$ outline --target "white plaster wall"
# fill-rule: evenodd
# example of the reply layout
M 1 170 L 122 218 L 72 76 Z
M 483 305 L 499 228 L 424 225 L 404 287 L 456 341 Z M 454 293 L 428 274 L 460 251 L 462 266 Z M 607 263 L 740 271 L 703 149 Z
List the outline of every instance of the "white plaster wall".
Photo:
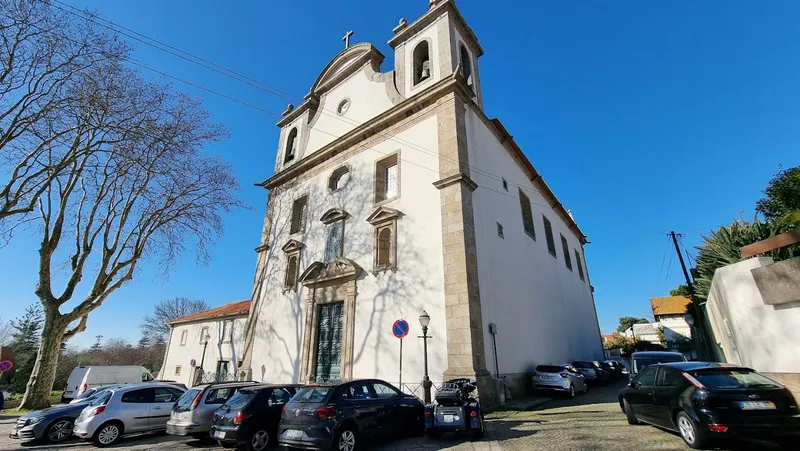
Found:
M 309 136 L 308 144 L 302 156 L 310 155 L 367 121 L 387 110 L 392 106 L 383 81 L 373 81 L 367 78 L 364 69 L 371 63 L 367 63 L 349 77 L 324 94 L 320 100 L 321 107 L 317 112 L 319 117 L 313 128 L 308 129 Z M 351 99 L 351 104 L 346 114 L 340 116 L 337 112 L 338 104 L 345 98 Z
M 233 371 L 242 357 L 246 317 L 233 318 L 232 341 L 222 341 L 222 323 L 225 319 L 180 324 L 173 327 L 170 333 L 169 346 L 160 375 L 165 379 L 178 381 L 190 386 L 194 372 L 190 364 L 191 359 L 195 359 L 198 369 L 202 359 L 205 372 L 215 372 L 218 360 L 226 360 L 230 362 L 229 367 Z M 208 327 L 208 333 L 212 337 L 207 347 L 204 361 L 202 358 L 203 352 L 200 335 L 203 327 Z M 185 345 L 180 345 L 181 335 L 184 330 L 189 332 Z M 181 375 L 175 376 L 175 370 L 177 365 L 181 366 Z
M 300 374 L 302 337 L 307 310 L 304 287 L 284 293 L 283 284 L 286 259 L 281 247 L 290 239 L 289 228 L 292 201 L 303 194 L 310 195 L 306 232 L 290 236 L 305 244 L 301 257 L 300 273 L 313 262 L 323 259 L 327 227 L 318 220 L 330 208 L 342 208 L 352 216 L 345 222 L 344 257 L 354 260 L 365 270 L 357 282 L 354 377 L 378 377 L 395 383 L 399 378 L 399 342 L 390 332 L 395 320 L 403 318 L 409 322 L 411 330 L 404 344 L 404 382 L 419 382 L 422 377 L 422 347 L 418 317 L 423 309 L 431 315 L 430 372 L 432 380 L 441 380 L 446 364 L 446 354 L 441 234 L 440 192 L 432 185 L 438 178 L 438 156 L 437 117 L 432 116 L 397 134 L 396 138 L 430 150 L 430 154 L 389 139 L 342 162 L 350 166 L 350 180 L 343 190 L 329 194 L 327 187 L 328 177 L 336 166 L 285 192 L 273 194 L 273 228 L 267 241 L 271 247 L 260 277 L 265 283 L 256 295 L 260 300 L 252 363 L 253 378 L 267 382 L 297 382 L 305 376 Z M 365 220 L 376 208 L 373 203 L 373 181 L 375 162 L 396 151 L 400 152 L 400 198 L 383 205 L 405 213 L 398 223 L 397 272 L 373 275 L 373 227 Z
M 486 342 L 487 369 L 495 373 L 494 354 L 488 324 L 494 322 L 498 327 L 497 344 L 499 372 L 508 374 L 529 371 L 538 364 L 561 363 L 578 359 L 598 359 L 603 356 L 597 320 L 588 278 L 584 270 L 585 281 L 580 280 L 574 254 L 576 248 L 582 255 L 580 242 L 561 218 L 535 189 L 521 169 L 482 121 L 468 108 L 466 121 L 470 165 L 493 175 L 505 177 L 510 188 L 506 193 L 500 180 L 471 168 L 471 177 L 480 186 L 473 194 L 481 300 Z M 531 204 L 536 233 L 535 241 L 524 232 L 517 184 L 523 185 Z M 551 220 L 557 255 L 555 259 L 548 251 L 542 217 L 543 212 Z M 573 266 L 572 272 L 565 266 L 560 237 L 561 233 L 567 238 Z M 497 222 L 503 225 L 505 239 L 500 238 L 497 233 Z
M 777 306 L 765 305 L 750 270 L 771 264 L 773 259 L 756 257 L 717 269 L 713 279 L 709 297 L 707 310 L 718 342 L 722 344 L 726 358 L 730 362 L 750 367 L 762 372 L 779 372 L 800 373 L 800 330 L 797 326 L 800 322 L 800 308 L 795 304 L 782 305 Z
M 404 47 L 405 57 L 405 78 L 404 83 L 408 97 L 424 90 L 441 80 L 440 60 L 437 27 L 440 21 L 435 21 L 406 43 Z M 424 40 L 428 40 L 429 46 L 429 53 L 431 60 L 431 77 L 415 86 L 413 85 L 414 67 L 413 69 L 414 62 L 413 53 L 418 44 Z

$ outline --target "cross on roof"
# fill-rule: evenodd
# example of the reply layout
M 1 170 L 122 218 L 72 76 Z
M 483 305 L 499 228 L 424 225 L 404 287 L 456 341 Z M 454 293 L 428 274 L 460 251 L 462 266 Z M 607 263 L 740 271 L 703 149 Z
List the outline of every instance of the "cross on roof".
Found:
M 349 30 L 342 39 L 345 43 L 345 49 L 349 48 L 350 44 L 350 39 L 354 32 L 353 30 Z

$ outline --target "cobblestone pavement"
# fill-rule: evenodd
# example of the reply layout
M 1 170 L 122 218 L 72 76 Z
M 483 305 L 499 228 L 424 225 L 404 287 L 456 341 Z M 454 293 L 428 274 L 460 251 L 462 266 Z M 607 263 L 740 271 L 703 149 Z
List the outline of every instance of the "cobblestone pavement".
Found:
M 465 438 L 448 437 L 438 440 L 423 438 L 412 438 L 374 445 L 361 450 L 369 449 L 378 451 L 431 450 L 473 451 L 584 450 L 624 451 L 637 450 L 659 451 L 668 450 L 688 450 L 678 435 L 646 425 L 634 426 L 628 425 L 618 406 L 616 395 L 620 385 L 592 389 L 589 394 L 578 396 L 575 400 L 553 399 L 530 411 L 504 410 L 487 415 L 487 432 L 485 440 L 472 442 Z M 203 442 L 160 434 L 127 438 L 111 448 L 139 451 L 187 451 L 195 449 L 223 450 L 212 442 Z M 0 414 L 0 450 L 45 450 L 86 451 L 94 449 L 93 445 L 75 440 L 59 445 L 41 445 L 21 447 L 17 441 L 7 438 L 16 417 Z M 756 450 L 779 450 L 777 446 L 767 443 L 751 443 L 739 443 L 737 448 L 726 447 L 721 449 Z

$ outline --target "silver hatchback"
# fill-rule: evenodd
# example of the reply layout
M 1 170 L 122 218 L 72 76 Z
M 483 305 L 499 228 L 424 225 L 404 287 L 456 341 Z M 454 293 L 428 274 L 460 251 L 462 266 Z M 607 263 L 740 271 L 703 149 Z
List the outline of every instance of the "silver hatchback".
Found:
M 173 405 L 186 390 L 171 383 L 149 383 L 126 385 L 122 387 L 108 390 L 103 393 L 84 409 L 74 423 L 73 434 L 80 438 L 93 441 L 97 446 L 107 446 L 113 444 L 123 435 L 164 430 Z
M 535 390 L 544 390 L 555 391 L 565 393 L 574 398 L 577 391 L 585 393 L 589 390 L 584 376 L 576 369 L 572 365 L 566 364 L 561 365 L 538 365 L 533 375 L 533 382 Z
M 208 384 L 196 386 L 185 392 L 172 408 L 171 416 L 166 426 L 167 434 L 182 436 L 190 435 L 198 439 L 209 437 L 214 412 L 221 406 L 242 387 L 255 385 L 256 382 L 250 381 L 246 382 L 228 382 Z

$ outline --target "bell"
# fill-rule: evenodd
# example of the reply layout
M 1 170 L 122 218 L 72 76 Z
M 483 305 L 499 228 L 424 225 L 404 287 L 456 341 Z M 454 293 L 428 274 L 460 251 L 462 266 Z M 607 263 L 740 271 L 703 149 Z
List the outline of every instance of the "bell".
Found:
M 430 60 L 425 60 L 424 62 L 423 60 L 421 72 L 420 81 L 425 80 L 431 76 L 430 69 Z

